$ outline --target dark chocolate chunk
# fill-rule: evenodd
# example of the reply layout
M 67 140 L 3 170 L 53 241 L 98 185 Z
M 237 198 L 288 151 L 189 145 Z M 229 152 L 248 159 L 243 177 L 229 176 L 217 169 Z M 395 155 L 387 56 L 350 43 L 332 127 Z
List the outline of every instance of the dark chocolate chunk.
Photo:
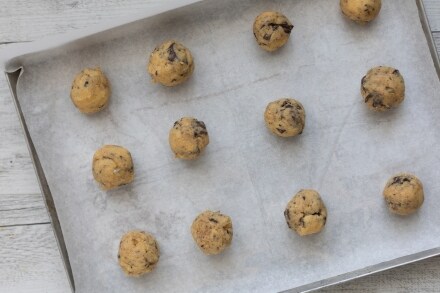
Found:
M 89 83 L 89 81 L 85 81 L 84 86 L 84 87 L 88 87 Z
M 289 25 L 287 22 L 283 22 L 282 24 L 273 23 L 269 23 L 268 26 L 270 26 L 273 30 L 277 30 L 279 28 L 277 27 L 282 27 L 285 33 L 290 34 L 294 26 L 293 25 Z
M 284 129 L 276 128 L 277 131 L 282 134 L 283 133 L 287 131 Z
M 403 184 L 405 182 L 410 182 L 410 178 L 409 178 L 405 176 L 395 176 L 393 179 L 392 183 L 389 185 L 400 184 L 400 185 Z
M 290 213 L 289 209 L 285 209 L 284 214 L 285 217 L 287 221 L 290 221 Z
M 175 61 L 178 58 L 176 53 L 174 49 L 174 47 L 175 43 L 172 43 L 167 50 L 168 54 L 169 54 L 168 59 L 171 62 Z

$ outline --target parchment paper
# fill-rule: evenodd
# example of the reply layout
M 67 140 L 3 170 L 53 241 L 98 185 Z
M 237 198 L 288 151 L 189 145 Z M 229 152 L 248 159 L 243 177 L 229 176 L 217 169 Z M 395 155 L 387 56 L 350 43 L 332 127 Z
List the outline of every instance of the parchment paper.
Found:
M 385 1 L 378 19 L 367 26 L 359 26 L 341 17 L 338 0 L 324 1 L 209 0 L 194 5 L 153 17 L 131 26 L 126 26 L 124 36 L 67 53 L 24 64 L 24 73 L 19 82 L 18 94 L 22 109 L 56 204 L 72 266 L 77 292 L 148 292 L 169 291 L 192 292 L 263 292 L 284 290 L 438 246 L 440 242 L 439 161 L 440 87 L 419 20 L 415 2 L 408 0 Z M 196 64 L 194 76 L 180 87 L 168 88 L 153 84 L 146 72 L 148 55 L 158 43 L 171 38 L 179 40 L 192 50 Z M 369 68 L 377 65 L 389 65 L 399 69 L 406 80 L 406 100 L 400 107 L 387 113 L 373 113 L 366 108 L 360 96 L 360 80 Z M 117 264 L 118 245 L 122 234 L 133 229 L 142 229 L 156 235 L 161 251 L 160 261 L 155 272 L 140 278 L 127 278 Z M 110 192 L 101 191 L 92 178 L 91 163 L 93 152 L 104 144 L 119 144 L 129 149 L 134 159 L 136 178 L 132 185 Z M 328 222 L 321 234 L 301 238 L 287 228 L 283 214 L 287 202 L 301 188 L 314 188 L 320 192 L 328 208 Z M 79 113 L 69 99 L 70 85 L 76 73 L 89 66 L 100 66 L 108 76 L 112 86 L 111 104 L 102 113 L 89 116 Z M 196 215 L 205 209 L 220 210 L 233 218 L 234 236 L 232 246 L 221 255 L 208 257 L 202 254 L 191 239 L 190 226 Z M 386 180 L 396 172 L 413 172 L 422 179 L 425 189 L 425 203 L 419 212 L 407 218 L 389 215 L 381 194 Z M 193 163 L 174 159 L 168 145 L 168 133 L 175 120 L 188 115 L 206 122 L 211 141 L 204 155 Z M 270 134 L 264 126 L 263 113 L 268 101 L 289 96 L 300 100 L 306 108 L 306 129 L 300 137 L 282 140 Z M 253 18 L 262 10 L 280 10 L 293 21 L 295 28 L 287 45 L 275 54 L 267 53 L 257 46 L 252 33 Z

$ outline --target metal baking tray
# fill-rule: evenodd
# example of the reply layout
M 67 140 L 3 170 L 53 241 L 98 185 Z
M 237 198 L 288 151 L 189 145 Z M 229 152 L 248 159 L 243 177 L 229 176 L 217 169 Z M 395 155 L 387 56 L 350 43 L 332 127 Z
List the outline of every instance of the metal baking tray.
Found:
M 21 45 L 6 50 L 0 54 L 0 59 L 4 68 L 8 69 L 5 73 L 10 89 L 24 132 L 29 151 L 31 155 L 40 186 L 41 191 L 44 196 L 47 208 L 50 214 L 55 235 L 58 242 L 59 249 L 64 261 L 66 272 L 68 274 L 72 290 L 75 291 L 75 284 L 69 260 L 69 256 L 66 247 L 55 204 L 41 164 L 30 135 L 27 124 L 20 105 L 17 95 L 17 85 L 22 69 L 18 60 L 25 60 L 28 54 L 46 50 L 49 43 L 52 50 L 59 50 L 60 52 L 67 47 L 71 48 L 76 46 L 79 48 L 83 45 L 89 43 L 97 43 L 101 42 L 100 33 L 105 32 L 142 19 L 201 1 L 187 0 L 185 1 L 169 1 L 163 4 L 153 8 L 147 13 L 142 13 L 138 15 L 117 20 L 85 30 L 81 30 L 61 37 L 57 36 L 29 44 Z M 435 256 L 440 255 L 440 247 L 438 247 L 373 265 L 362 269 L 353 271 L 287 290 L 286 292 L 305 292 L 355 279 L 364 276 Z M 420 20 L 427 40 L 436 71 L 440 80 L 440 62 L 430 30 L 424 7 L 422 0 L 416 0 L 419 11 Z

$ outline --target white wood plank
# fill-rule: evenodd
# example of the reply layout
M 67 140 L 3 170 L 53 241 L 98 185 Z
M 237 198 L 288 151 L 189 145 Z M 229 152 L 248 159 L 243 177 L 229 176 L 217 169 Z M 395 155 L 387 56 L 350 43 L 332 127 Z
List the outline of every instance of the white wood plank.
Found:
M 424 0 L 425 9 L 427 13 L 430 24 L 431 30 L 434 31 L 440 31 L 440 1 L 438 0 Z
M 12 1 L 6 2 L 0 6 L 0 28 L 5 27 L 10 29 L 0 29 L 0 42 L 23 41 L 35 40 L 47 35 L 62 33 L 79 28 L 83 28 L 93 24 L 120 16 L 138 12 L 141 10 L 147 10 L 154 3 L 168 1 L 166 0 L 108 0 L 104 1 L 68 0 L 47 1 L 35 0 L 29 0 L 25 1 Z
M 440 57 L 440 32 L 435 32 L 437 33 L 433 33 L 434 40 L 436 45 L 437 51 Z
M 69 292 L 69 285 L 57 246 L 56 242 L 49 224 L 35 225 L 1 228 L 0 229 L 0 292 L 9 292 L 13 293 L 30 292 L 43 292 L 52 293 Z
M 0 197 L 0 228 L 6 226 L 11 226 L 40 223 L 50 223 L 50 218 L 47 211 L 41 194 L 2 194 Z

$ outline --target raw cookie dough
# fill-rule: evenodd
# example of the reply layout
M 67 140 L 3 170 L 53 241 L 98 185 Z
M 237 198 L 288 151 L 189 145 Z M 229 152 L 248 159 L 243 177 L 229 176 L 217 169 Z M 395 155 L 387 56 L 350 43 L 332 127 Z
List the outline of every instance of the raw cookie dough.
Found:
M 171 40 L 163 43 L 160 46 L 156 47 L 150 56 L 148 71 L 154 82 L 158 82 L 166 86 L 175 86 L 184 82 L 190 77 L 194 70 L 194 62 L 190 50 L 177 41 Z
M 124 272 L 129 276 L 133 276 L 137 277 L 150 272 L 154 269 L 159 260 L 160 252 L 156 240 L 151 234 L 141 231 L 130 231 L 123 236 L 120 242 L 118 254 L 118 258 L 119 264 Z
M 230 245 L 233 237 L 233 230 L 231 218 L 218 212 L 213 212 L 208 210 L 198 215 L 191 226 L 191 232 L 194 240 L 199 247 L 204 253 L 209 255 L 221 253 L 224 249 Z
M 169 143 L 172 150 L 177 158 L 189 160 L 197 158 L 209 143 L 209 138 L 207 130 L 205 124 L 203 122 L 191 117 L 184 117 L 179 120 L 175 122 L 169 134 Z
M 92 166 L 93 174 L 96 181 L 99 182 L 102 189 L 107 190 L 115 188 L 129 183 L 133 181 L 134 176 L 133 161 L 130 152 L 121 146 L 113 145 L 105 145 L 94 153 Z
M 400 173 L 390 178 L 386 184 L 383 193 L 385 200 L 390 211 L 397 214 L 402 215 L 408 215 L 414 212 L 420 208 L 424 201 L 424 195 L 423 186 L 420 180 L 416 176 L 409 174 L 404 173 Z
M 371 21 L 376 18 L 380 11 L 381 7 L 381 0 L 340 0 L 340 7 L 343 14 L 350 19 L 356 22 L 361 24 L 365 24 Z
M 110 86 L 107 78 L 100 68 L 86 68 L 77 75 L 76 76 L 72 84 L 70 96 L 73 103 L 82 113 L 95 113 L 100 111 L 107 105 L 110 94 Z
M 284 137 L 290 137 L 298 135 L 302 133 L 305 126 L 305 112 L 304 108 L 300 102 L 294 99 L 284 98 L 272 102 L 267 105 L 264 115 L 266 125 L 271 132 L 279 136 Z
M 361 93 L 364 101 L 371 110 L 382 112 L 399 105 L 405 99 L 405 85 L 403 77 L 398 70 L 391 67 L 381 66 L 370 69 L 364 77 L 363 76 L 361 83 Z
M 292 24 L 286 16 L 278 12 L 272 11 L 268 11 L 262 13 L 256 17 L 253 26 L 253 32 L 257 42 L 260 47 L 269 52 L 274 51 L 283 46 L 288 40 L 291 32 L 293 28 Z
M 325 225 L 327 216 L 327 210 L 318 192 L 310 189 L 302 189 L 290 200 L 284 212 L 285 219 L 289 228 L 295 231 L 302 236 L 317 233 L 321 231 Z

